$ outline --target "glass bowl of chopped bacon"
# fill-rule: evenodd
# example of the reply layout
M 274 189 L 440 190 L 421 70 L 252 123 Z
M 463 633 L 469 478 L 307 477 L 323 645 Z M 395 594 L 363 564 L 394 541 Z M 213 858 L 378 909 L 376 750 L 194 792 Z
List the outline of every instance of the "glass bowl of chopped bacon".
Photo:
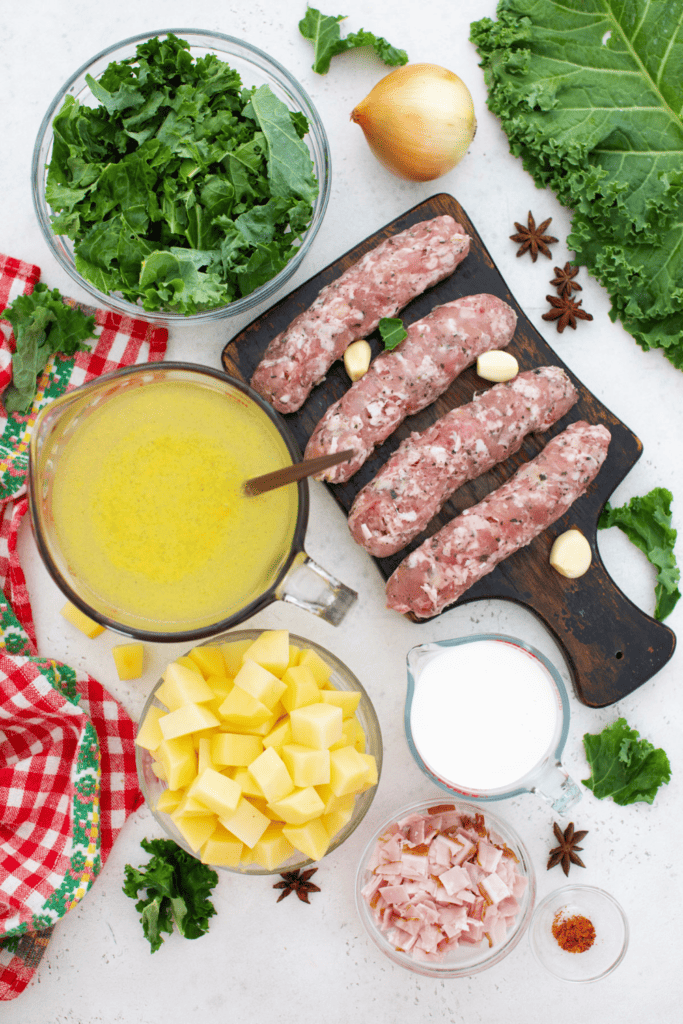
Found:
M 443 978 L 467 977 L 499 963 L 516 947 L 530 923 L 537 888 L 530 855 L 520 837 L 500 816 L 469 802 L 440 801 L 436 798 L 411 804 L 388 818 L 376 829 L 361 858 L 356 879 L 356 905 L 362 921 L 373 943 L 394 963 L 420 975 Z

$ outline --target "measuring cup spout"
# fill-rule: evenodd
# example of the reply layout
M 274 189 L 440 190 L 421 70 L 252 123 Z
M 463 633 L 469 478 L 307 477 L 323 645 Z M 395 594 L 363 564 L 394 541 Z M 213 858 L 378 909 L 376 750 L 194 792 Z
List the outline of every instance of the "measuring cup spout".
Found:
M 302 550 L 294 560 L 291 567 L 275 592 L 276 598 L 302 608 L 335 625 L 339 625 L 357 599 L 357 593 L 338 580 L 319 565 Z
M 564 815 L 581 800 L 582 794 L 580 789 L 563 768 L 559 761 L 548 764 L 543 773 L 530 788 L 532 792 L 536 793 L 549 803 L 554 811 L 560 815 Z

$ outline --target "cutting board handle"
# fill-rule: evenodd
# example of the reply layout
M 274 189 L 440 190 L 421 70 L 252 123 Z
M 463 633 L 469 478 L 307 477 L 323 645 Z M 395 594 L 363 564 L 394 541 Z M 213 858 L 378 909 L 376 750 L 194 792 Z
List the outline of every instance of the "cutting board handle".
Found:
M 548 593 L 536 588 L 525 595 L 525 603 L 543 622 L 555 637 L 565 656 L 577 696 L 585 704 L 592 707 L 603 707 L 623 698 L 656 674 L 672 657 L 676 644 L 675 635 L 670 628 L 646 614 L 633 604 L 614 583 L 594 549 L 594 559 L 590 569 L 591 586 L 587 587 L 588 575 L 575 580 L 561 578 L 560 589 L 553 588 L 555 600 L 548 600 Z M 601 598 L 598 606 L 593 598 L 597 592 Z

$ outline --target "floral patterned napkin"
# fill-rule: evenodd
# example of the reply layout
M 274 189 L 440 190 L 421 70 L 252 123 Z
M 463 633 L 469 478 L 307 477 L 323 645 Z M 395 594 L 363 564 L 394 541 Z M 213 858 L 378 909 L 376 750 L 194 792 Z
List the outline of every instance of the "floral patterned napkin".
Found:
M 24 989 L 36 970 L 56 922 L 81 899 L 91 887 L 128 815 L 143 801 L 137 783 L 134 747 L 135 725 L 121 705 L 93 677 L 38 655 L 31 604 L 17 550 L 18 528 L 28 508 L 26 485 L 29 437 L 39 409 L 57 396 L 102 374 L 133 364 L 164 359 L 168 331 L 141 320 L 123 317 L 113 312 L 82 307 L 87 315 L 95 314 L 97 338 L 89 351 L 51 359 L 38 382 L 37 395 L 29 415 L 6 414 L 0 406 L 0 1000 L 13 999 Z M 0 254 L 0 311 L 20 293 L 30 293 L 40 277 L 40 268 Z M 10 381 L 14 341 L 8 321 L 0 321 L 0 393 Z

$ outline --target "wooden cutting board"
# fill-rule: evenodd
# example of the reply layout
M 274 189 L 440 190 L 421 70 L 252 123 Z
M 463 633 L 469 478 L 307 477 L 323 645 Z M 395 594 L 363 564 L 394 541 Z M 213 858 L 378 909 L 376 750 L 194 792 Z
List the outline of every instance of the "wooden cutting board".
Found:
M 607 458 L 592 486 L 556 524 L 477 583 L 456 604 L 464 604 L 483 598 L 499 598 L 517 602 L 534 612 L 552 632 L 564 653 L 578 698 L 587 706 L 600 707 L 615 703 L 651 678 L 672 657 L 676 640 L 672 631 L 637 608 L 616 586 L 604 568 L 596 546 L 597 521 L 604 504 L 642 454 L 642 442 L 582 384 L 535 329 L 510 292 L 467 214 L 450 194 L 439 194 L 425 201 L 370 236 L 252 322 L 227 344 L 221 357 L 226 372 L 248 382 L 269 341 L 312 303 L 320 289 L 386 238 L 420 221 L 445 213 L 454 216 L 472 238 L 470 252 L 453 275 L 410 303 L 400 314 L 406 325 L 426 315 L 434 306 L 473 293 L 492 293 L 509 303 L 518 313 L 516 334 L 507 350 L 517 357 L 521 371 L 552 363 L 565 369 L 580 393 L 575 407 L 548 432 L 529 436 L 518 453 L 480 478 L 461 487 L 422 534 L 395 556 L 374 560 L 385 581 L 406 554 L 453 517 L 507 480 L 521 463 L 535 457 L 550 438 L 578 419 L 605 424 L 613 434 Z M 472 368 L 465 371 L 433 405 L 405 421 L 346 485 L 327 485 L 346 514 L 358 491 L 370 480 L 398 445 L 411 431 L 424 429 L 451 408 L 471 400 L 475 392 L 487 386 Z M 342 363 L 338 361 L 299 411 L 284 418 L 303 451 L 311 432 L 329 405 L 341 397 L 351 384 Z M 572 526 L 581 530 L 592 544 L 593 562 L 587 574 L 578 580 L 566 580 L 550 568 L 548 558 L 553 539 Z M 381 347 L 377 333 L 369 338 L 375 356 Z M 590 323 L 579 321 L 579 330 L 591 330 Z M 548 261 L 549 278 L 554 263 Z

